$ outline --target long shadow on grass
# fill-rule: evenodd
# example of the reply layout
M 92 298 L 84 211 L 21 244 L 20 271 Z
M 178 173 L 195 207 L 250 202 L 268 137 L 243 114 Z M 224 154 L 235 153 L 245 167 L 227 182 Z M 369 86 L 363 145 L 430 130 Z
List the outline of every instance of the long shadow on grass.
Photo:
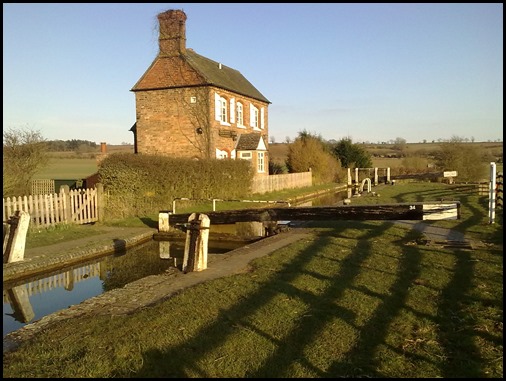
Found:
M 475 333 L 472 328 L 476 322 L 474 317 L 464 310 L 466 306 L 470 301 L 466 294 L 470 290 L 474 264 L 471 260 L 470 252 L 459 250 L 455 252 L 457 261 L 454 272 L 454 276 L 442 292 L 436 322 L 439 328 L 438 333 L 439 342 L 445 349 L 446 359 L 442 377 L 463 377 L 482 378 L 486 376 L 479 365 L 482 361 L 476 343 Z
M 291 284 L 303 273 L 307 273 L 306 266 L 312 260 L 312 256 L 329 244 L 331 237 L 324 234 L 315 238 L 314 243 L 300 253 L 280 270 L 275 272 L 274 278 L 267 282 L 241 303 L 221 313 L 212 324 L 203 329 L 181 345 L 165 350 L 151 350 L 145 353 L 143 367 L 135 376 L 168 377 L 187 377 L 191 374 L 198 374 L 202 377 L 206 377 L 199 368 L 199 362 L 207 357 L 208 353 L 219 347 L 237 332 L 235 327 L 240 324 L 271 341 L 278 349 L 257 369 L 251 369 L 248 374 L 235 376 L 252 377 L 286 377 L 291 367 L 297 364 L 306 369 L 306 373 L 318 377 L 350 376 L 356 374 L 359 367 L 365 370 L 359 373 L 377 376 L 375 365 L 371 360 L 375 347 L 384 341 L 384 335 L 394 315 L 387 314 L 403 306 L 408 287 L 419 272 L 419 260 L 411 259 L 404 264 L 398 280 L 393 287 L 394 295 L 387 299 L 388 309 L 382 309 L 373 322 L 366 327 L 368 333 L 374 332 L 372 339 L 356 353 L 357 358 L 350 357 L 351 364 L 335 364 L 333 371 L 327 372 L 305 360 L 304 350 L 332 320 L 338 318 L 353 326 L 355 317 L 353 311 L 336 307 L 336 301 L 342 297 L 346 290 L 353 287 L 354 280 L 362 271 L 361 265 L 371 254 L 371 247 L 373 239 L 384 234 L 390 225 L 374 226 L 372 235 L 367 224 L 354 223 L 354 228 L 358 227 L 366 232 L 356 239 L 357 245 L 352 252 L 343 259 L 337 274 L 324 277 L 332 283 L 319 297 L 310 292 L 301 290 Z M 308 316 L 280 341 L 253 327 L 245 321 L 245 317 L 252 315 L 273 298 L 281 293 L 302 300 L 307 306 Z M 340 235 L 346 228 L 334 229 L 330 234 L 334 236 Z M 308 273 L 316 278 L 322 274 Z M 180 355 L 188 352 L 187 356 Z
M 409 293 L 410 288 L 416 279 L 420 276 L 421 260 L 421 256 L 418 250 L 412 249 L 401 256 L 396 279 L 389 288 L 388 296 L 382 296 L 382 302 L 367 321 L 365 325 L 360 328 L 360 337 L 352 348 L 343 356 L 345 360 L 338 362 L 334 362 L 324 376 L 329 377 L 392 377 L 392 375 L 386 374 L 382 374 L 377 370 L 380 366 L 375 356 L 378 346 L 385 344 L 385 338 L 391 328 L 391 323 L 395 318 L 399 311 L 405 307 L 405 303 Z M 417 237 L 417 233 L 409 231 L 405 239 L 410 240 Z M 428 361 L 428 359 L 413 355 L 415 361 L 421 360 Z
M 477 192 L 475 186 L 448 186 L 448 188 L 432 189 L 422 190 L 424 191 L 416 190 L 417 191 L 399 193 L 398 195 L 393 198 L 399 203 L 406 202 L 421 202 L 429 200 L 430 201 L 438 201 L 443 198 L 447 200 L 447 199 L 451 198 L 452 200 L 459 199 L 460 196 L 466 196 L 470 194 L 470 192 Z
M 483 362 L 479 350 L 476 345 L 476 331 L 474 327 L 478 324 L 476 316 L 465 309 L 474 302 L 470 296 L 473 277 L 476 277 L 475 261 L 471 252 L 463 250 L 455 250 L 456 263 L 453 277 L 446 287 L 442 290 L 436 321 L 439 328 L 438 335 L 439 341 L 444 348 L 447 358 L 443 372 L 443 377 L 467 377 L 480 378 L 487 377 L 481 366 Z M 484 214 L 482 209 L 470 206 L 467 202 L 468 207 L 472 213 L 472 217 L 462 221 L 457 228 L 463 231 L 483 220 Z
M 388 228 L 387 223 L 380 227 L 375 227 L 372 235 L 366 224 L 362 224 L 365 231 L 362 237 L 358 237 L 356 247 L 342 262 L 342 266 L 337 274 L 331 278 L 333 280 L 331 284 L 319 298 L 311 294 L 301 295 L 300 291 L 295 290 L 296 296 L 303 298 L 309 312 L 315 311 L 312 317 L 304 319 L 304 324 L 285 337 L 283 342 L 269 359 L 253 374 L 247 376 L 256 378 L 269 377 L 279 378 L 285 377 L 288 369 L 292 367 L 297 362 L 315 377 L 325 377 L 344 376 L 348 377 L 353 374 L 354 365 L 340 373 L 328 373 L 305 360 L 304 351 L 307 344 L 311 343 L 330 322 L 337 317 L 353 327 L 355 318 L 353 311 L 336 309 L 336 301 L 340 299 L 348 289 L 353 287 L 354 281 L 361 271 L 361 264 L 370 256 L 372 242 L 375 237 L 383 235 Z M 293 280 L 299 274 L 295 273 L 285 284 Z M 290 267 L 302 268 L 301 264 L 291 264 Z M 372 353 L 365 353 L 366 359 L 370 359 Z M 288 288 L 285 293 L 293 295 Z M 317 311 L 325 311 L 318 314 Z M 323 241 L 326 237 L 322 236 Z M 378 339 L 382 341 L 383 337 Z

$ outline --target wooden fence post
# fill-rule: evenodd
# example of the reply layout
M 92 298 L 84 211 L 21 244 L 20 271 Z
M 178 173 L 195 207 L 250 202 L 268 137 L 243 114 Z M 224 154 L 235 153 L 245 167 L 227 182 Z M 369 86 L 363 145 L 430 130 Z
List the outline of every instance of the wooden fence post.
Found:
M 204 214 L 192 213 L 188 219 L 189 225 L 186 236 L 184 255 L 182 269 L 184 273 L 196 271 L 201 271 L 207 268 L 208 241 L 209 233 L 210 220 L 208 216 Z
M 69 195 L 70 190 L 69 185 L 62 185 L 60 188 L 60 193 L 63 203 L 63 210 L 62 212 L 63 216 L 63 220 L 67 223 L 72 223 L 71 219 L 70 200 L 70 193 Z
M 104 201 L 104 191 L 103 184 L 99 183 L 96 184 L 97 194 L 97 217 L 99 222 L 103 222 L 104 218 L 104 212 L 105 208 Z

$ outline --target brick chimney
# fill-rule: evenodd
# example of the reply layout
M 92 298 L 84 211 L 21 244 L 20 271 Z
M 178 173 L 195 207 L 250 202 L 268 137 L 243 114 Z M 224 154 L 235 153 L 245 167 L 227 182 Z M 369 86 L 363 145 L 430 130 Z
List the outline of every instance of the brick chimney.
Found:
M 169 10 L 162 13 L 158 14 L 159 26 L 159 55 L 162 57 L 166 57 L 177 56 L 186 52 L 186 45 L 185 22 L 187 18 L 186 14 L 181 10 Z

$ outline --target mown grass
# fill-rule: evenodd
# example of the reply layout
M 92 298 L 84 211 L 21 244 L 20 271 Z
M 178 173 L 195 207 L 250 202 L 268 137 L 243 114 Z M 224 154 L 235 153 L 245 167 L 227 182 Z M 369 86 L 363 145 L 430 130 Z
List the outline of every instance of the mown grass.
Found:
M 127 316 L 95 316 L 91 318 L 78 317 L 49 327 L 13 352 L 4 354 L 3 377 L 102 377 L 123 378 L 142 377 L 219 378 L 372 377 L 400 377 L 503 378 L 503 261 L 502 238 L 502 215 L 495 224 L 487 224 L 487 211 L 480 197 L 462 192 L 459 197 L 463 204 L 462 219 L 447 223 L 484 240 L 485 245 L 474 250 L 417 245 L 421 234 L 386 221 L 334 221 L 310 223 L 312 236 L 251 262 L 248 272 L 207 282 L 184 290 L 164 302 Z M 408 202 L 423 198 L 443 197 L 453 198 L 457 192 L 449 187 L 416 189 L 414 184 L 398 185 L 381 191 L 381 198 Z
M 80 179 L 85 178 L 93 174 L 98 171 L 97 160 L 94 158 L 74 158 L 76 159 L 68 158 L 63 159 L 61 158 L 50 158 L 49 163 L 46 167 L 42 168 L 34 175 L 33 179 Z
M 40 247 L 58 243 L 97 235 L 105 232 L 104 227 L 110 226 L 115 227 L 143 227 L 158 228 L 158 213 L 154 213 L 146 216 L 133 216 L 128 218 L 117 220 L 108 220 L 102 223 L 97 223 L 82 225 L 61 224 L 53 227 L 30 228 L 27 234 L 26 241 L 26 248 Z M 268 193 L 260 195 L 253 195 L 250 200 L 268 201 L 287 200 L 316 192 L 334 188 L 336 184 L 325 184 L 315 186 Z M 212 211 L 212 201 L 198 202 L 178 201 L 176 205 L 176 212 L 180 213 L 201 212 Z M 272 204 L 231 202 L 218 202 L 216 210 L 225 210 L 254 207 L 255 206 L 272 206 Z M 172 204 L 168 202 L 167 210 L 172 210 Z
M 106 232 L 102 225 L 98 224 L 79 225 L 65 224 L 60 224 L 52 227 L 30 228 L 27 233 L 25 247 L 28 249 L 36 247 L 40 247 L 78 239 L 97 235 Z

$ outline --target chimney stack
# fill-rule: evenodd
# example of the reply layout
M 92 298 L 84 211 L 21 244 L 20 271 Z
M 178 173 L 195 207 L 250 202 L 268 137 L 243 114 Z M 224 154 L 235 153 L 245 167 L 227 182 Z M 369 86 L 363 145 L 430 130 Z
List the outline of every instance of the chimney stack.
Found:
M 158 14 L 159 26 L 159 55 L 162 57 L 169 57 L 178 56 L 186 52 L 186 45 L 185 22 L 187 18 L 186 14 L 181 10 L 168 10 L 168 11 Z

